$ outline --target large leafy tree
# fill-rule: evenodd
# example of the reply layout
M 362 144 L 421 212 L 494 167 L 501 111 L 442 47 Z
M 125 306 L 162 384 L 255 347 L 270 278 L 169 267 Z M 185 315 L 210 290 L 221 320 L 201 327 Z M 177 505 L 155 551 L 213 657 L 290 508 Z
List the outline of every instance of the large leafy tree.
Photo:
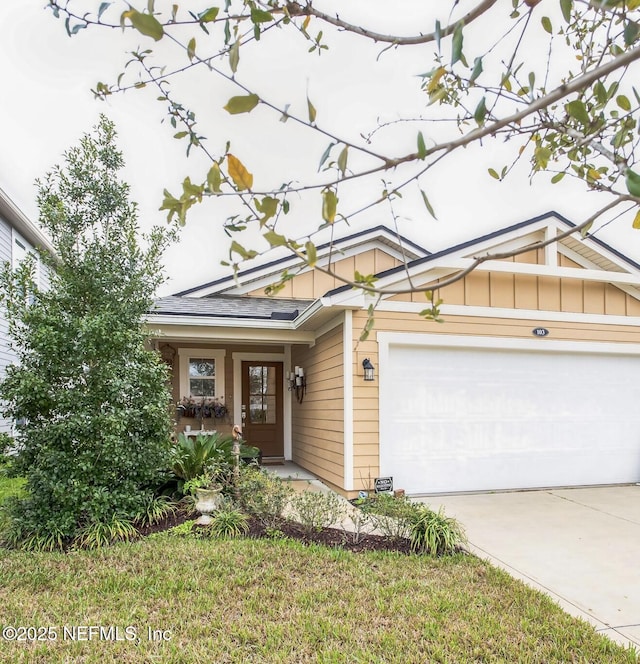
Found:
M 577 231 L 594 232 L 594 221 L 607 222 L 626 211 L 640 228 L 640 178 L 636 160 L 640 95 L 634 86 L 640 55 L 640 0 L 456 0 L 438 3 L 335 3 L 330 0 L 230 0 L 183 5 L 148 1 L 146 9 L 123 2 L 81 2 L 77 0 L 50 0 L 49 5 L 71 36 L 83 29 L 121 28 L 137 33 L 144 45 L 131 53 L 123 73 L 112 83 L 98 82 L 93 93 L 102 98 L 133 88 L 152 88 L 166 109 L 177 140 L 186 141 L 187 152 L 201 151 L 208 162 L 199 179 L 184 178 L 180 191 L 166 190 L 162 207 L 183 223 L 190 207 L 205 200 L 216 200 L 219 210 L 228 210 L 229 200 L 235 201 L 223 226 L 231 237 L 228 263 L 234 267 L 256 253 L 241 236 L 247 228 L 256 228 L 271 246 L 284 246 L 318 269 L 332 273 L 332 265 L 317 266 L 314 232 L 377 208 L 394 223 L 408 196 L 420 201 L 424 215 L 435 215 L 432 183 L 450 160 L 473 163 L 479 153 L 472 147 L 500 145 L 494 166 L 481 166 L 474 176 L 503 180 L 515 177 L 551 180 L 560 193 L 569 180 L 601 195 L 588 218 L 582 219 Z M 306 95 L 296 76 L 323 75 L 321 64 L 305 65 L 303 57 L 326 61 L 328 50 L 341 40 L 370 54 L 368 85 L 379 89 L 380 112 L 368 128 L 355 121 L 351 132 L 334 121 L 346 109 L 358 106 L 361 86 L 358 78 L 317 99 L 311 76 Z M 204 118 L 223 108 L 228 120 L 215 126 L 217 148 L 204 135 L 201 108 L 188 108 L 176 83 L 193 74 L 198 87 L 211 85 Z M 249 145 L 243 139 L 250 113 L 262 138 L 286 122 L 292 138 L 280 147 L 295 157 L 293 167 L 264 158 L 262 140 Z M 422 93 L 415 107 L 396 107 L 385 91 L 390 76 L 411 78 Z M 337 277 L 373 293 L 394 293 L 377 289 L 373 274 Z M 336 62 L 330 60 L 324 80 L 336 75 Z M 292 274 L 286 273 L 270 290 L 275 293 Z M 288 100 L 271 83 L 280 77 Z M 462 272 L 440 282 L 440 287 L 464 276 Z M 384 31 L 387 22 L 405 29 Z M 378 62 L 396 63 L 381 70 Z M 415 66 L 407 66 L 407 50 Z M 283 58 L 294 61 L 285 69 Z
M 60 547 L 75 539 L 84 528 L 136 519 L 158 482 L 158 472 L 166 462 L 170 438 L 166 365 L 146 346 L 142 320 L 151 305 L 154 290 L 161 281 L 160 258 L 170 234 L 162 228 L 151 231 L 143 248 L 139 239 L 135 204 L 129 201 L 129 187 L 117 178 L 124 159 L 115 144 L 114 125 L 103 116 L 94 131 L 65 153 L 63 167 L 58 166 L 39 183 L 40 222 L 50 236 L 57 255 L 40 257 L 50 272 L 50 288 L 41 291 L 35 286 L 33 256 L 13 272 L 8 264 L 1 275 L 1 294 L 7 308 L 13 342 L 19 362 L 9 368 L 0 388 L 6 415 L 18 421 L 14 471 L 27 477 L 28 497 L 12 505 L 13 539 L 37 547 Z

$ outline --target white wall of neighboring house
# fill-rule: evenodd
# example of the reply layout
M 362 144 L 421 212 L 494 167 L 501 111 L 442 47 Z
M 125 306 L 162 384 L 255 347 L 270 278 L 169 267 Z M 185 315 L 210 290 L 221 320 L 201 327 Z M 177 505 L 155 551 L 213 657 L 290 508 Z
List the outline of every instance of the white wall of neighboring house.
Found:
M 0 264 L 8 263 L 15 269 L 28 254 L 34 252 L 36 245 L 53 254 L 53 248 L 49 241 L 37 227 L 26 217 L 6 194 L 0 188 Z M 8 365 L 16 362 L 16 356 L 8 332 L 8 324 L 5 307 L 0 305 L 0 379 L 4 376 Z M 48 269 L 38 260 L 35 277 L 39 288 L 47 288 L 49 283 Z M 13 422 L 5 418 L 0 413 L 0 432 L 12 433 Z

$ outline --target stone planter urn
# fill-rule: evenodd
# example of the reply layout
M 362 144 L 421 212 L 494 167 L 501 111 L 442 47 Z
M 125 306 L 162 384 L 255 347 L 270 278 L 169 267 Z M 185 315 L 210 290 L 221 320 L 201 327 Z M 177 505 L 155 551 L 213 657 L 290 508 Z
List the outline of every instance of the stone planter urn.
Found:
M 211 514 L 220 508 L 222 501 L 222 487 L 216 488 L 197 488 L 196 493 L 197 501 L 195 505 L 196 508 L 202 515 L 197 519 L 196 524 L 201 525 L 209 525 L 212 520 Z

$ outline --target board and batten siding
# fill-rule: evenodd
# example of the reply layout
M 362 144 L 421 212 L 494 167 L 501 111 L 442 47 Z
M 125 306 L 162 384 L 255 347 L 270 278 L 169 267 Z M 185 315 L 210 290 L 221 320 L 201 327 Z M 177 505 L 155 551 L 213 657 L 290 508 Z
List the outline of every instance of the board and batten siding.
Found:
M 438 293 L 446 305 L 462 305 L 604 315 L 640 316 L 640 301 L 616 286 L 602 282 L 529 275 L 476 271 L 465 278 L 441 289 Z M 542 264 L 540 254 L 543 250 L 524 253 L 510 260 L 521 263 Z M 426 302 L 424 294 L 419 292 L 394 296 L 389 301 Z M 583 269 L 565 256 L 559 255 L 559 267 Z
M 297 275 L 287 282 L 284 287 L 275 297 L 309 299 L 320 298 L 330 291 L 344 285 L 344 282 L 337 278 L 312 269 L 310 269 Z M 334 261 L 332 269 L 336 274 L 352 281 L 356 270 L 364 275 L 375 274 L 398 266 L 400 261 L 380 249 L 368 249 L 361 254 Z M 249 292 L 249 295 L 260 297 L 265 295 L 264 288 Z
M 319 476 L 326 482 L 338 488 L 344 485 L 344 376 L 343 355 L 343 325 L 341 324 L 318 338 L 314 346 L 309 348 L 298 346 L 292 348 L 292 366 L 304 367 L 307 383 L 307 388 L 303 403 L 298 403 L 294 398 L 292 405 L 292 460 L 301 467 Z

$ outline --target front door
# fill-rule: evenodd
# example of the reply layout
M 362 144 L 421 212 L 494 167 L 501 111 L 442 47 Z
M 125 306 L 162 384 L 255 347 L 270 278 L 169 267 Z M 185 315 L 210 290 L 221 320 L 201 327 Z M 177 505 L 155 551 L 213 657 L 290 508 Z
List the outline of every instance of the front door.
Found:
M 283 425 L 283 363 L 277 362 L 242 361 L 242 406 L 243 432 L 244 438 L 248 444 L 258 447 L 262 452 L 263 458 L 274 457 L 284 458 Z

